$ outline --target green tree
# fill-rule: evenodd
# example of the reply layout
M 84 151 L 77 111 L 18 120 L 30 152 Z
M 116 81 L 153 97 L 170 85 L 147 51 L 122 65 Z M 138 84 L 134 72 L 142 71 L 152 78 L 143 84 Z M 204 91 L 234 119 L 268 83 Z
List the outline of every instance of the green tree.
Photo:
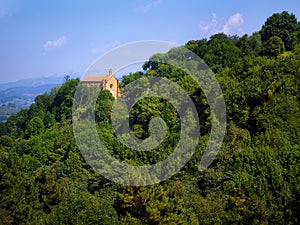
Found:
M 107 90 L 103 90 L 105 91 L 100 91 L 100 93 L 97 100 L 95 110 L 96 117 L 96 121 L 99 122 L 105 120 L 111 121 L 110 120 L 111 114 L 111 110 L 114 100 L 115 100 L 111 93 Z
M 142 77 L 143 75 L 143 73 L 139 71 L 140 72 L 131 73 L 128 75 L 124 75 L 122 78 L 122 83 L 120 85 L 123 87 L 128 84 L 135 80 L 136 80 Z
M 194 198 L 193 193 L 193 186 L 189 184 L 184 184 L 177 180 L 173 180 L 161 184 L 144 187 L 121 187 L 117 196 L 115 207 L 120 215 L 121 221 L 125 224 L 199 224 L 197 216 L 193 210 L 193 205 L 189 203 Z
M 190 50 L 194 52 L 196 54 L 197 54 L 202 60 L 207 52 L 208 46 L 207 47 L 208 41 L 206 39 L 202 39 L 200 40 L 194 40 L 188 41 L 186 45 L 184 46 L 186 47 Z
M 21 157 L 14 152 L 14 150 L 0 145 L 0 190 L 1 188 L 0 197 L 0 218 L 2 224 L 26 224 L 30 223 L 33 224 L 36 219 L 43 213 L 43 205 L 39 201 L 37 188 L 34 181 L 35 174 L 32 168 L 32 157 Z
M 65 82 L 57 91 L 54 98 L 53 105 L 51 106 L 52 110 L 52 113 L 55 114 L 55 117 L 57 121 L 67 120 L 71 120 L 72 116 L 72 107 L 74 96 L 76 89 L 77 86 L 79 82 L 79 79 L 70 79 Z
M 241 50 L 234 44 L 233 40 L 228 37 L 224 34 L 216 34 L 212 36 L 208 42 L 208 47 L 207 52 L 204 57 L 204 60 L 210 67 L 214 72 L 218 72 L 222 70 L 224 68 L 232 66 L 235 63 L 240 59 L 241 55 Z
M 237 42 L 237 46 L 239 47 L 242 52 L 243 57 L 244 56 L 247 56 L 252 55 L 257 56 L 260 54 L 262 46 L 261 36 L 260 36 L 259 32 L 256 32 L 249 36 L 246 34 L 239 38 Z
M 289 51 L 292 50 L 295 45 L 300 42 L 299 35 L 300 27 L 294 14 L 289 14 L 288 12 L 284 11 L 281 13 L 276 13 L 269 17 L 264 24 L 261 29 L 260 32 L 262 40 L 263 43 L 269 40 L 271 37 L 276 36 L 280 37 L 284 43 L 285 47 L 285 49 Z
M 46 92 L 45 94 L 37 96 L 35 99 L 35 103 L 39 109 L 40 110 L 44 111 L 45 112 L 51 108 L 49 108 L 51 104 L 51 98 Z
M 17 117 L 16 115 L 12 115 L 9 117 L 8 118 L 6 122 L 6 126 L 9 133 L 11 137 L 17 138 L 18 137 L 17 126 Z
M 269 56 L 275 56 L 275 57 L 283 53 L 285 49 L 284 46 L 284 44 L 280 37 L 276 36 L 272 36 L 272 37 L 263 43 L 263 46 L 262 51 L 264 55 Z
M 44 131 L 44 124 L 41 118 L 37 117 L 33 117 L 35 118 L 32 118 L 29 122 L 27 126 L 27 128 L 25 132 L 26 137 L 30 137 L 38 134 Z
M 29 121 L 30 120 L 29 115 L 29 110 L 27 109 L 23 109 L 21 110 L 16 114 L 17 120 L 17 130 L 20 137 L 23 137 L 24 135 L 24 133 L 26 129 L 27 124 Z
M 3 136 L 8 134 L 8 131 L 5 123 L 4 122 L 0 122 L 0 136 Z

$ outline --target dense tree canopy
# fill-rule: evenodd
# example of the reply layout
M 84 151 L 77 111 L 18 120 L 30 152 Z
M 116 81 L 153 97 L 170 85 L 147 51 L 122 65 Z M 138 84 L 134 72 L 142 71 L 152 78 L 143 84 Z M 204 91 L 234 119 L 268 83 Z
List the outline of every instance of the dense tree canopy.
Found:
M 285 11 L 281 13 L 276 13 L 269 17 L 265 23 L 262 27 L 261 31 L 260 31 L 262 39 L 262 43 L 268 41 L 271 37 L 276 36 L 280 37 L 284 43 L 285 45 L 286 50 L 292 50 L 294 46 L 300 42 L 300 27 L 294 14 L 289 14 L 289 13 Z
M 198 166 L 209 139 L 212 118 L 206 97 L 200 87 L 186 72 L 165 63 L 167 59 L 176 60 L 187 59 L 189 67 L 196 65 L 188 54 L 179 54 L 176 48 L 167 53 L 153 55 L 144 65 L 144 72 L 136 72 L 124 76 L 121 85 L 122 89 L 137 79 L 155 76 L 166 78 L 178 84 L 192 98 L 199 116 L 201 137 L 197 143 L 196 150 L 189 162 L 176 174 L 169 179 L 158 184 L 138 187 L 117 184 L 108 180 L 93 170 L 82 156 L 74 137 L 72 123 L 72 108 L 75 92 L 80 80 L 66 78 L 64 85 L 37 97 L 29 109 L 23 109 L 0 124 L 0 220 L 2 224 L 299 224 L 300 220 L 300 65 L 299 25 L 293 14 L 283 12 L 272 15 L 258 32 L 240 37 L 215 34 L 209 39 L 191 40 L 184 46 L 201 57 L 215 73 L 224 95 L 227 111 L 227 133 L 218 155 L 209 168 L 203 171 L 198 171 Z M 150 151 L 134 151 L 123 144 L 117 137 L 112 128 L 111 119 L 111 110 L 115 100 L 109 91 L 101 91 L 97 99 L 95 111 L 96 128 L 100 138 L 111 154 L 120 161 L 133 165 L 148 165 L 162 160 L 172 153 L 180 136 L 181 120 L 174 106 L 164 99 L 152 96 L 141 99 L 134 104 L 128 116 L 130 127 L 136 137 L 143 139 L 151 136 L 149 125 L 152 118 L 161 117 L 168 127 L 165 139 L 155 148 Z M 78 108 L 73 119 L 85 118 L 91 111 L 92 104 L 88 103 Z M 193 139 L 187 135 L 184 143 L 189 144 Z M 92 88 L 82 87 L 83 93 L 88 93 Z M 147 87 L 147 81 L 140 84 Z

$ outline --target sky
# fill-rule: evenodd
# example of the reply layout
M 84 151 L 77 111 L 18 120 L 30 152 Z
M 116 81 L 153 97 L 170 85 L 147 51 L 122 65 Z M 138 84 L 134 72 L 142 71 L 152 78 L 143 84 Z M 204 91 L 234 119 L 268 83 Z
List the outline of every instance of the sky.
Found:
M 191 40 L 207 38 L 216 33 L 222 32 L 229 35 L 236 35 L 250 34 L 259 30 L 268 17 L 275 13 L 286 11 L 294 14 L 300 21 L 300 0 L 189 0 L 185 1 L 165 0 L 84 0 L 0 0 L 0 83 L 12 82 L 23 79 L 50 76 L 65 75 L 84 72 L 99 57 L 112 49 L 124 44 L 138 41 L 149 40 L 169 41 L 182 45 Z

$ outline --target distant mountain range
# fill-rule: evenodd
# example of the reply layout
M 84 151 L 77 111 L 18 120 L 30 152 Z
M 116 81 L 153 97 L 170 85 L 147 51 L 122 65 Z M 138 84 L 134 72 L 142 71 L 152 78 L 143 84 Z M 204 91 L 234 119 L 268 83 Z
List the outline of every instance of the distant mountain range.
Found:
M 51 89 L 62 84 L 65 80 L 65 76 L 52 76 L 46 77 L 27 79 L 21 80 L 14 82 L 0 84 L 0 121 L 4 121 L 10 115 L 15 113 L 23 108 L 27 108 L 33 103 L 36 96 L 46 93 L 50 93 Z M 81 77 L 81 74 L 72 74 L 69 78 L 74 78 Z
M 0 104 L 2 105 L 6 105 L 10 103 L 13 104 L 20 105 L 18 104 L 24 105 L 24 103 L 28 103 L 28 104 L 32 103 L 37 95 L 47 92 L 49 93 L 53 87 L 54 87 L 60 84 L 58 83 L 54 83 L 56 84 L 46 84 L 38 86 L 21 86 L 13 87 L 3 90 L 0 91 Z
M 63 83 L 65 79 L 65 75 L 59 75 L 57 76 L 52 76 L 36 78 L 24 79 L 14 82 L 4 83 L 0 83 L 0 91 L 5 90 L 9 88 L 22 87 L 34 87 L 51 84 L 61 84 Z M 73 78 L 81 77 L 81 75 L 79 74 L 71 74 L 70 77 Z

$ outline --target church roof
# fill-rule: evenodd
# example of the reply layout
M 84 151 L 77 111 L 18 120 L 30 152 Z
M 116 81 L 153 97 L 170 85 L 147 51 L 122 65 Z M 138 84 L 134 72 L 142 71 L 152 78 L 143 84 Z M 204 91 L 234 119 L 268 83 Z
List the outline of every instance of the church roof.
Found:
M 105 80 L 110 76 L 86 76 L 88 77 L 84 77 L 82 81 L 85 82 L 100 82 Z
M 101 82 L 105 80 L 107 80 L 111 77 L 109 76 L 113 76 L 112 69 L 109 70 L 109 75 L 103 76 L 90 76 L 84 77 L 82 81 L 85 82 Z

